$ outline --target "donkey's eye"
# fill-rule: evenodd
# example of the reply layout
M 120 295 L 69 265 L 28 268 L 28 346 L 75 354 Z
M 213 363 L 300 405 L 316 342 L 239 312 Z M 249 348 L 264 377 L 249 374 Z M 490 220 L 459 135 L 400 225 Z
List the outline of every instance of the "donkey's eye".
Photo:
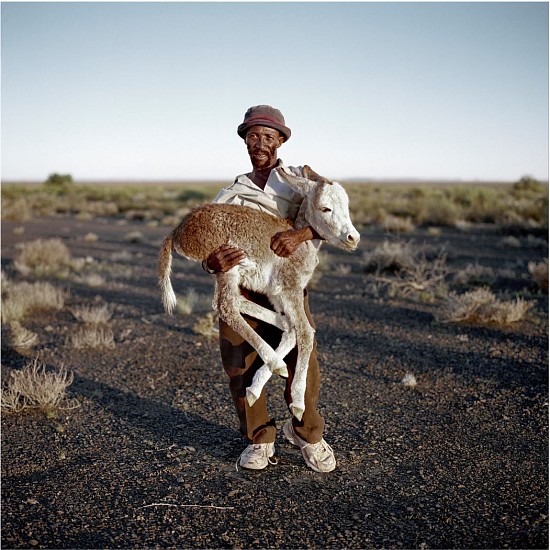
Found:
M 328 207 L 320 207 L 319 210 L 324 213 L 327 213 L 332 211 L 332 209 Z

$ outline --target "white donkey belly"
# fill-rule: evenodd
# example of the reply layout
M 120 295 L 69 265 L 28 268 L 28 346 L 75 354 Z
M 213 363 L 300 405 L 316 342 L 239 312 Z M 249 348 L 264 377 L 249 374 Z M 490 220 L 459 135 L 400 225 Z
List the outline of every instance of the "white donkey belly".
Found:
M 247 258 L 237 267 L 239 275 L 239 285 L 252 291 L 261 293 L 266 295 L 279 293 L 280 281 L 278 282 L 279 262 L 276 256 L 273 262 L 266 263 L 261 265 L 252 260 Z

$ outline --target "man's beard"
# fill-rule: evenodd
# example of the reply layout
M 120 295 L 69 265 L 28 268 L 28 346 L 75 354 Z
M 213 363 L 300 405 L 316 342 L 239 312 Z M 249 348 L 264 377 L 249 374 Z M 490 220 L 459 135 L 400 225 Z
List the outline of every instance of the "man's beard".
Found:
M 270 167 L 275 162 L 273 153 L 268 150 L 263 149 L 249 152 L 252 164 L 256 169 L 265 169 Z

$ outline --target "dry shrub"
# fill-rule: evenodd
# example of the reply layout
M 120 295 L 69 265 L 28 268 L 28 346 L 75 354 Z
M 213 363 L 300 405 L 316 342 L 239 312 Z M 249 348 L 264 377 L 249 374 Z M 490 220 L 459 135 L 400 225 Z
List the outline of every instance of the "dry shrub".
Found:
M 352 271 L 352 267 L 350 264 L 344 263 L 338 263 L 334 265 L 334 271 L 337 275 L 342 276 L 348 276 Z
M 432 261 L 428 260 L 424 253 L 415 257 L 415 263 L 400 270 L 394 278 L 375 277 L 376 281 L 385 285 L 388 293 L 391 297 L 403 296 L 425 302 L 433 302 L 436 298 L 440 298 L 447 295 L 447 289 L 446 278 L 448 271 L 446 264 L 447 257 L 446 253 L 442 252 Z
M 208 338 L 213 338 L 217 337 L 219 333 L 218 322 L 218 315 L 214 312 L 209 312 L 204 316 L 199 318 L 196 322 L 192 328 L 194 333 L 200 335 L 205 336 Z
M 411 242 L 403 242 L 397 241 L 393 242 L 385 240 L 382 244 L 376 247 L 373 251 L 364 253 L 363 258 L 366 263 L 366 267 L 367 271 L 372 271 L 379 273 L 386 271 L 391 271 L 396 272 L 404 268 L 409 268 L 415 265 L 415 260 Z
M 90 243 L 97 242 L 99 238 L 96 233 L 89 232 L 83 237 L 83 241 L 86 242 Z
M 446 278 L 448 273 L 447 264 L 447 253 L 442 249 L 438 251 L 430 247 L 425 247 L 414 249 L 411 242 L 390 242 L 386 240 L 383 244 L 371 252 L 363 255 L 367 262 L 367 270 L 375 272 L 374 281 L 370 286 L 371 291 L 378 296 L 383 289 L 391 297 L 403 296 L 426 302 L 430 302 L 447 295 L 447 289 Z M 394 275 L 393 277 L 381 276 L 384 271 Z M 434 257 L 429 260 L 426 253 Z
M 542 291 L 548 293 L 548 282 L 549 278 L 548 263 L 548 258 L 546 258 L 539 263 L 532 261 L 528 263 L 528 269 L 533 279 L 538 285 Z
M 178 296 L 177 301 L 176 308 L 179 313 L 183 315 L 190 315 L 195 307 L 199 301 L 199 294 L 193 289 L 188 289 L 184 297 Z
M 501 248 L 512 248 L 512 249 L 521 247 L 521 243 L 519 239 L 517 237 L 513 236 L 508 236 L 503 238 L 499 241 L 498 246 Z
M 86 305 L 75 307 L 70 311 L 78 321 L 91 324 L 105 324 L 109 321 L 113 314 L 108 305 L 104 304 L 98 306 Z
M 518 297 L 512 301 L 499 301 L 492 292 L 487 289 L 477 289 L 458 296 L 455 292 L 450 293 L 442 305 L 437 317 L 442 322 L 459 322 L 483 324 L 493 324 L 505 326 L 515 323 L 524 319 L 526 314 L 533 304 Z
M 34 283 L 22 282 L 20 283 L 10 283 L 6 290 L 5 296 L 2 294 L 2 311 L 1 316 L 3 324 L 15 321 L 19 321 L 32 312 L 40 310 L 59 310 L 63 308 L 65 299 L 65 291 L 46 282 L 36 282 Z
M 387 215 L 383 221 L 383 226 L 387 232 L 396 233 L 408 233 L 412 232 L 416 228 L 410 216 L 403 217 L 399 216 Z
M 495 281 L 495 271 L 490 267 L 482 266 L 477 263 L 475 264 L 469 264 L 463 269 L 454 274 L 454 280 L 457 284 L 466 286 L 471 285 L 489 285 Z
M 71 346 L 76 349 L 91 348 L 115 348 L 114 336 L 112 330 L 108 327 L 97 325 L 88 325 L 80 329 L 75 333 L 71 335 L 70 342 Z
M 125 242 L 134 243 L 141 243 L 145 242 L 145 239 L 143 235 L 140 231 L 135 230 L 135 231 L 128 232 L 128 233 L 124 235 L 124 240 Z
M 9 345 L 15 349 L 31 349 L 38 341 L 38 335 L 30 330 L 25 328 L 18 321 L 14 321 L 10 323 L 9 340 Z
M 68 401 L 66 393 L 67 388 L 72 384 L 74 376 L 62 366 L 56 371 L 46 371 L 46 365 L 35 359 L 19 370 L 11 372 L 8 381 L 1 389 L 0 404 L 2 411 L 19 412 L 25 409 L 40 409 L 46 412 L 50 412 L 60 409 L 76 408 L 77 401 Z
M 417 380 L 414 374 L 409 372 L 405 374 L 401 381 L 402 384 L 407 387 L 416 387 L 417 385 Z
M 93 287 L 98 287 L 102 286 L 106 283 L 106 279 L 101 274 L 97 273 L 88 273 L 78 277 L 77 281 L 88 286 Z
M 112 262 L 122 262 L 131 261 L 133 258 L 133 254 L 129 251 L 125 249 L 115 252 L 111 253 L 110 258 Z
M 12 200 L 2 200 L 2 209 L 1 211 L 3 220 L 18 221 L 26 221 L 32 219 L 32 211 L 24 197 Z
M 66 245 L 57 237 L 52 239 L 38 239 L 24 243 L 18 256 L 14 261 L 14 265 L 17 270 L 24 275 L 32 274 L 36 276 L 51 274 L 58 274 L 66 272 L 71 263 L 71 257 L 70 252 Z
M 176 308 L 181 315 L 189 315 L 194 312 L 208 312 L 212 306 L 212 299 L 210 295 L 198 293 L 194 288 L 190 288 L 183 297 L 178 296 Z

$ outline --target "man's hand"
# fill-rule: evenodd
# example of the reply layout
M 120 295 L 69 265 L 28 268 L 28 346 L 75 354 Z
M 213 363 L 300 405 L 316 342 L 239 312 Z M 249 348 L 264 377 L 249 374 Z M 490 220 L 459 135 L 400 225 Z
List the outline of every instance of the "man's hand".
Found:
M 240 249 L 227 245 L 223 245 L 209 255 L 206 261 L 207 267 L 215 272 L 226 272 L 237 265 L 246 258 L 245 252 Z
M 273 236 L 271 240 L 271 250 L 280 257 L 289 257 L 299 247 L 301 243 L 320 237 L 311 227 L 306 227 L 301 229 L 293 229 L 278 233 Z

